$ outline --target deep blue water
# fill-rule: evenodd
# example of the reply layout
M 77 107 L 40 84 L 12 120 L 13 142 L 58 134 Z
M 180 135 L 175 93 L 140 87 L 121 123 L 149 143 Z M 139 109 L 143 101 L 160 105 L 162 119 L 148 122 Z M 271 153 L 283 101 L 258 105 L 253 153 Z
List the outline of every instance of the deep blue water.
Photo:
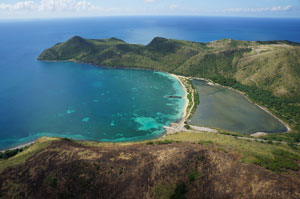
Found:
M 163 134 L 162 126 L 174 121 L 180 118 L 183 102 L 171 101 L 162 96 L 183 91 L 176 81 L 168 76 L 150 71 L 110 69 L 97 68 L 89 65 L 69 63 L 48 63 L 37 61 L 36 57 L 46 48 L 76 35 L 88 38 L 101 38 L 116 37 L 132 43 L 148 44 L 155 36 L 205 42 L 225 38 L 244 40 L 287 40 L 300 42 L 300 19 L 273 19 L 217 17 L 104 17 L 100 18 L 67 19 L 22 21 L 0 21 L 0 149 L 11 147 L 34 139 L 42 135 L 65 136 L 81 139 L 104 140 L 136 140 L 152 138 Z

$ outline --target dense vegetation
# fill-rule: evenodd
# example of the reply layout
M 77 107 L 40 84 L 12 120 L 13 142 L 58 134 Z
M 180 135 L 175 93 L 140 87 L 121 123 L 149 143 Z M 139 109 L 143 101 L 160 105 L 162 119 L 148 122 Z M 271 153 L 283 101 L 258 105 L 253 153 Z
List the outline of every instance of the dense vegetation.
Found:
M 190 119 L 195 112 L 200 102 L 199 95 L 197 90 L 194 86 L 191 80 L 188 80 L 188 84 L 190 85 L 191 89 L 192 90 L 188 90 L 187 99 L 188 97 L 189 102 L 194 102 L 192 103 L 194 104 L 190 103 L 189 104 L 187 109 L 187 113 L 189 111 L 192 105 L 194 106 L 192 108 L 188 119 Z M 193 93 L 193 100 L 192 97 L 192 91 Z M 185 124 L 187 125 L 186 127 L 189 125 Z
M 24 151 L 23 150 L 23 148 L 16 148 L 18 149 L 7 150 L 3 152 L 0 152 L 0 159 L 7 159 L 14 156 L 20 152 Z
M 291 170 L 297 171 L 299 170 L 299 166 L 297 162 L 300 159 L 299 156 L 284 150 L 276 149 L 271 151 L 273 152 L 272 153 L 273 157 L 262 155 L 256 154 L 254 155 L 255 159 L 251 161 L 248 161 L 256 164 L 257 164 L 266 168 L 267 169 L 277 172 L 279 172 Z
M 89 63 L 102 66 L 106 66 L 153 69 L 177 74 L 187 76 L 208 78 L 220 84 L 234 88 L 243 92 L 252 100 L 266 107 L 274 114 L 282 119 L 290 125 L 295 132 L 282 135 L 271 135 L 265 139 L 271 139 L 286 140 L 292 143 L 299 142 L 300 134 L 300 44 L 286 41 L 262 41 L 254 42 L 225 39 L 207 43 L 201 43 L 160 38 L 154 38 L 147 46 L 129 44 L 121 40 L 114 38 L 100 40 L 89 40 L 76 36 L 63 43 L 59 43 L 51 48 L 45 50 L 37 59 L 53 61 L 51 60 L 71 61 Z

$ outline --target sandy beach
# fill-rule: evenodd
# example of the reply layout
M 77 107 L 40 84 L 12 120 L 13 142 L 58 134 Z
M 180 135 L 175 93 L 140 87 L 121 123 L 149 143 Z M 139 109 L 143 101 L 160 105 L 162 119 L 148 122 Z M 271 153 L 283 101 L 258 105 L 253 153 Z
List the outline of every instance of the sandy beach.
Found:
M 169 74 L 178 80 L 181 85 L 184 89 L 185 94 L 184 97 L 185 101 L 186 101 L 184 109 L 184 112 L 182 118 L 180 122 L 183 120 L 183 123 L 186 118 L 187 114 L 187 109 L 189 102 L 188 97 L 187 99 L 187 94 L 188 94 L 187 90 L 185 86 L 181 80 L 180 78 L 184 78 L 179 76 L 178 76 L 174 74 Z
M 189 111 L 190 112 L 187 112 L 187 108 L 189 104 L 189 101 L 187 97 L 188 93 L 187 89 L 183 82 L 181 78 L 185 79 L 189 79 L 191 77 L 186 77 L 180 76 L 173 74 L 169 74 L 171 75 L 178 80 L 183 87 L 185 92 L 185 98 L 186 102 L 185 106 L 184 113 L 181 120 L 179 122 L 175 123 L 171 123 L 170 126 L 163 127 L 166 129 L 166 135 L 171 134 L 173 134 L 177 132 L 188 131 L 199 131 L 206 132 L 217 133 L 218 131 L 214 129 L 206 127 L 196 126 L 188 125 L 192 128 L 190 129 L 186 129 L 184 126 L 186 121 L 190 115 L 193 108 L 193 106 L 195 106 L 194 102 L 194 98 L 192 95 L 192 106 Z
M 27 143 L 14 147 L 4 150 L 0 150 L 0 152 L 4 152 L 8 150 L 11 150 L 23 148 L 30 145 L 34 144 L 36 140 L 28 143 Z
M 171 122 L 170 127 L 164 127 L 166 130 L 166 134 L 172 134 L 176 132 L 184 130 L 184 123 L 186 119 L 187 115 L 187 109 L 189 102 L 188 98 L 187 97 L 187 90 L 185 86 L 181 80 L 180 77 L 174 74 L 172 74 L 168 73 L 172 76 L 180 83 L 183 88 L 185 93 L 184 97 L 185 101 L 185 105 L 184 110 L 182 117 L 180 121 L 176 123 L 172 123 Z

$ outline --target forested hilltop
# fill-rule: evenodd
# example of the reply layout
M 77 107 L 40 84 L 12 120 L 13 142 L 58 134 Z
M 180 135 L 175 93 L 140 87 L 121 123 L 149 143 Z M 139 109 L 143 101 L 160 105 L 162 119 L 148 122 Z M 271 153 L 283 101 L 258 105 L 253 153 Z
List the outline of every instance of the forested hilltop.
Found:
M 227 39 L 219 40 L 207 43 L 202 43 L 169 39 L 156 37 L 147 45 L 129 44 L 119 39 L 114 38 L 104 39 L 86 39 L 76 36 L 65 42 L 57 44 L 50 48 L 45 50 L 38 58 L 39 60 L 58 61 L 70 61 L 94 64 L 94 65 L 120 67 L 153 69 L 186 76 L 209 78 L 218 83 L 235 88 L 245 93 L 253 100 L 260 104 L 265 106 L 275 114 L 290 124 L 293 129 L 300 130 L 300 44 L 287 41 L 242 41 Z M 299 134 L 297 133 L 288 138 L 291 142 L 299 141 Z

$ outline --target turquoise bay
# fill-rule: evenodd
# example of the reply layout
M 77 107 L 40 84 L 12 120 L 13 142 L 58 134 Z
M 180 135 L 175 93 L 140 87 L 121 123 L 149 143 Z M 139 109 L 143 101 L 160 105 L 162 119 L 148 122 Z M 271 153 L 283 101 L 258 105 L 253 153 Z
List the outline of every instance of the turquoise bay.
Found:
M 2 96 L 3 102 L 8 102 L 18 107 L 17 112 L 11 117 L 6 117 L 10 124 L 17 120 L 14 126 L 1 126 L 0 128 L 6 128 L 7 134 L 1 134 L 0 147 L 2 149 L 11 147 L 28 142 L 32 141 L 41 136 L 48 136 L 65 137 L 83 140 L 108 141 L 132 141 L 150 139 L 161 136 L 164 132 L 163 126 L 166 126 L 181 119 L 184 109 L 185 103 L 185 99 L 172 99 L 164 97 L 167 95 L 184 95 L 184 90 L 178 81 L 172 76 L 165 73 L 146 70 L 135 70 L 108 68 L 98 67 L 86 64 L 82 64 L 67 62 L 41 62 L 40 75 L 31 81 L 36 84 L 35 86 L 24 84 L 22 88 L 16 91 L 7 90 Z M 18 95 L 23 97 L 13 100 L 9 99 L 11 92 L 19 92 Z M 8 113 L 13 110 L 7 110 Z

